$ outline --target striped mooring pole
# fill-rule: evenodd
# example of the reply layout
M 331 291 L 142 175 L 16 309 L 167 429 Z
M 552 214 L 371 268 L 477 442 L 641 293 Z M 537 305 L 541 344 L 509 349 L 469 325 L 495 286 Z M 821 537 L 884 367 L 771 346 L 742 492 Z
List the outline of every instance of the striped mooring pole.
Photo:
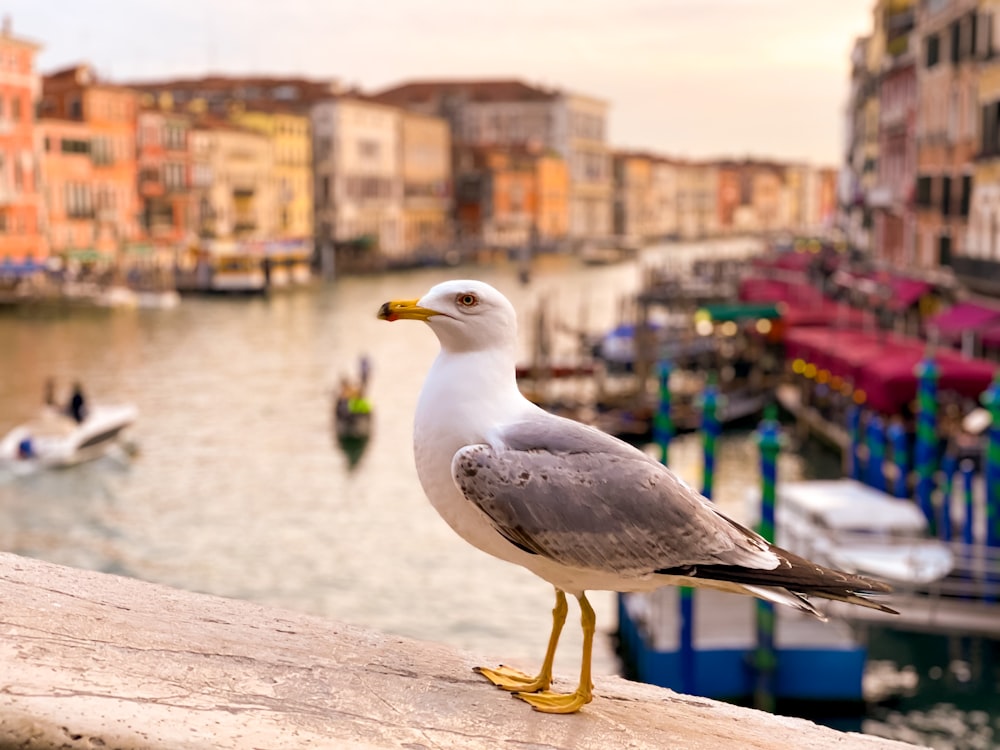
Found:
M 670 378 L 673 367 L 669 361 L 664 360 L 659 363 L 658 370 L 658 405 L 653 422 L 653 439 L 659 449 L 660 462 L 664 465 L 668 465 L 669 445 L 674 435 L 674 427 L 671 414 L 672 406 L 670 388 Z
M 986 501 L 986 545 L 992 547 L 1000 547 L 1000 373 L 997 373 L 991 385 L 982 395 L 981 402 L 991 415 L 991 423 L 988 429 L 985 459 Z
M 761 506 L 758 533 L 771 543 L 775 542 L 775 509 L 778 453 L 780 449 L 780 427 L 776 418 L 776 410 L 773 404 L 768 404 L 757 435 L 761 465 Z M 756 677 L 754 695 L 754 707 L 760 710 L 775 712 L 775 683 L 777 663 L 775 648 L 775 613 L 773 603 L 756 598 L 756 618 L 757 644 L 753 656 L 753 663 Z
M 936 533 L 936 521 L 932 497 L 934 486 L 934 475 L 937 469 L 937 448 L 938 444 L 937 425 L 937 389 L 939 374 L 939 369 L 932 356 L 928 356 L 915 367 L 915 373 L 918 379 L 917 390 L 917 418 L 914 457 L 917 476 L 916 499 L 931 528 L 932 533 Z
M 690 587 L 681 587 L 679 592 L 680 606 L 679 656 L 682 687 L 683 692 L 692 693 L 696 692 L 696 661 L 693 640 L 695 623 L 694 608 L 694 590 Z M 703 447 L 704 455 L 702 492 L 706 498 L 711 499 L 715 465 L 715 444 L 719 429 L 716 415 L 717 401 L 717 389 L 711 376 L 702 396 L 702 415 Z
M 721 426 L 717 414 L 719 396 L 714 377 L 711 377 L 705 388 L 703 395 L 701 428 L 703 433 L 703 452 L 704 456 L 702 494 L 708 499 L 712 499 L 716 458 L 716 442 L 721 430 Z

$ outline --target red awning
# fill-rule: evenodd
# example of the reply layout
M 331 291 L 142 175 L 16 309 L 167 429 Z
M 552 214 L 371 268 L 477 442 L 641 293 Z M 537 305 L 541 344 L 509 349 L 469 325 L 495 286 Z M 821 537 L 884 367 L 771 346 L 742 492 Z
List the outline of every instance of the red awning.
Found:
M 932 285 L 924 281 L 898 276 L 891 276 L 887 283 L 891 291 L 889 306 L 896 311 L 904 310 L 916 303 L 919 299 L 932 290 Z
M 928 330 L 937 330 L 941 337 L 947 339 L 959 339 L 964 331 L 985 328 L 995 323 L 1000 323 L 1000 309 L 971 302 L 960 302 L 943 312 L 933 316 L 927 321 Z

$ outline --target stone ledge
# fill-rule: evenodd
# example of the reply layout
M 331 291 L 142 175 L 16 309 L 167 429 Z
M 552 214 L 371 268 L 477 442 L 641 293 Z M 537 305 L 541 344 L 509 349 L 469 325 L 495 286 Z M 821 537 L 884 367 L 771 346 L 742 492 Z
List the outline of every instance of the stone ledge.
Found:
M 244 602 L 191 593 L 125 578 L 68 568 L 0 553 L 0 748 L 79 749 L 295 748 L 478 748 L 566 749 L 609 748 L 714 750 L 719 747 L 774 749 L 904 750 L 913 746 L 857 734 L 845 734 L 798 719 L 784 718 L 614 678 L 599 678 L 594 702 L 574 716 L 541 715 L 493 687 L 470 671 L 482 659 L 438 645 L 393 637 L 323 619 Z M 559 680 L 571 690 L 575 679 Z

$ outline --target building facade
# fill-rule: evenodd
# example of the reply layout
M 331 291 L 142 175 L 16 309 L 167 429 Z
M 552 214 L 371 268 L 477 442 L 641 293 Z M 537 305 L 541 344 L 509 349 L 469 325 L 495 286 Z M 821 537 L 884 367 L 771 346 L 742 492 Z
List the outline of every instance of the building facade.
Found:
M 400 164 L 403 196 L 402 215 L 402 251 L 408 254 L 441 255 L 452 244 L 452 190 L 451 135 L 447 122 L 441 118 L 402 110 L 400 114 Z
M 916 243 L 914 265 L 925 270 L 952 264 L 953 257 L 962 255 L 972 192 L 972 163 L 976 154 L 979 105 L 977 74 L 984 43 L 981 37 L 985 24 L 978 23 L 977 0 L 922 2 L 917 8 L 917 83 L 919 91 L 916 124 Z
M 139 199 L 143 232 L 150 241 L 168 248 L 190 242 L 196 234 L 196 207 L 191 189 L 191 149 L 190 145 L 191 119 L 188 115 L 161 108 L 150 103 L 140 109 L 137 118 L 136 138 Z
M 138 96 L 133 90 L 100 82 L 88 65 L 80 65 L 43 77 L 41 117 L 85 123 L 89 132 L 89 142 L 86 146 L 92 165 L 93 249 L 109 261 L 116 260 L 127 247 L 142 237 L 139 201 L 137 186 L 136 135 Z
M 611 235 L 613 187 L 606 123 L 608 104 L 598 99 L 529 85 L 517 80 L 469 80 L 465 81 L 429 81 L 403 84 L 374 94 L 376 100 L 409 110 L 440 116 L 449 122 L 456 145 L 476 147 L 498 146 L 552 150 L 564 159 L 569 171 L 570 237 L 581 239 Z
M 192 181 L 198 202 L 198 233 L 205 246 L 223 247 L 235 243 L 243 245 L 274 238 L 277 227 L 277 200 L 273 172 L 274 154 L 271 140 L 266 136 L 228 121 L 205 118 L 196 123 L 192 131 L 192 171 L 198 176 Z
M 613 234 L 643 243 L 656 238 L 659 229 L 656 224 L 653 173 L 654 160 L 650 155 L 628 152 L 616 152 L 612 158 L 612 168 L 614 180 L 614 197 Z
M 313 214 L 312 141 L 309 117 L 281 106 L 272 106 L 266 109 L 249 109 L 239 106 L 231 109 L 229 119 L 240 126 L 263 135 L 270 140 L 272 156 L 273 204 L 275 216 L 267 223 L 275 229 L 272 239 L 313 239 Z
M 96 262 L 109 259 L 100 254 L 96 246 L 95 198 L 97 187 L 90 151 L 92 136 L 90 126 L 82 121 L 44 118 L 38 121 L 38 136 L 41 143 L 40 164 L 41 179 L 44 189 L 46 244 L 53 255 Z
M 40 79 L 35 70 L 35 57 L 40 48 L 37 44 L 13 35 L 9 21 L 5 21 L 0 32 L 0 264 L 18 265 L 43 261 L 48 251 L 41 225 L 43 207 L 35 135 L 35 114 L 41 88 Z
M 403 191 L 399 157 L 402 137 L 401 113 L 397 108 L 352 96 L 343 96 L 315 104 L 310 112 L 313 138 L 316 242 L 321 247 L 349 245 L 370 249 L 388 260 L 403 256 Z
M 973 290 L 1000 297 L 1000 58 L 997 54 L 997 45 L 1000 40 L 1000 0 L 984 0 L 981 4 L 979 43 L 976 48 L 981 57 L 977 92 L 980 128 L 977 137 L 977 158 L 973 167 L 973 187 L 967 231 L 962 253 L 952 257 L 952 266 L 957 277 Z

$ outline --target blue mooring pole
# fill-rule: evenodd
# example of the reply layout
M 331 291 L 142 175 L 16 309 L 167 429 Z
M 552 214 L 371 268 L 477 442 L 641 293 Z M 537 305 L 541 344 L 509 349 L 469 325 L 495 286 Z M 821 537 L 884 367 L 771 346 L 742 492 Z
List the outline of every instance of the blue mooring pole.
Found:
M 951 541 L 953 534 L 952 502 L 954 487 L 954 478 L 958 468 L 957 458 L 953 453 L 947 452 L 942 459 L 942 472 L 943 476 L 942 487 L 942 502 L 940 518 L 939 533 L 940 538 L 945 541 Z
M 934 486 L 934 476 L 937 466 L 938 440 L 937 407 L 937 387 L 939 375 L 939 369 L 933 357 L 929 355 L 914 368 L 918 379 L 917 390 L 917 401 L 915 459 L 915 466 L 917 475 L 916 498 L 931 527 L 932 533 L 936 533 L 936 521 L 932 498 Z
M 775 649 L 775 619 L 774 604 L 757 598 L 756 611 L 757 645 L 752 658 L 756 677 L 754 695 L 754 708 L 774 713 L 776 705 L 775 684 L 777 661 Z M 775 509 L 778 453 L 780 449 L 780 427 L 776 418 L 776 411 L 773 404 L 769 404 L 757 434 L 761 464 L 761 508 L 760 521 L 757 531 L 772 544 L 775 539 Z
M 896 497 L 904 498 L 909 496 L 908 485 L 908 465 L 909 461 L 906 430 L 899 421 L 893 421 L 887 431 L 887 436 L 892 447 L 893 461 L 896 469 L 896 473 L 893 484 L 893 493 Z
M 867 483 L 872 487 L 880 491 L 885 492 L 885 476 L 884 472 L 885 452 L 885 434 L 884 423 L 881 417 L 876 414 L 872 414 L 868 422 L 866 433 L 866 441 L 868 445 L 869 453 L 867 472 Z
M 853 403 L 848 407 L 847 420 L 849 437 L 847 475 L 852 479 L 862 482 L 862 470 L 859 458 L 859 450 L 861 439 L 861 423 L 862 411 L 859 405 Z
M 985 540 L 988 547 L 1000 547 L 1000 373 L 998 373 L 989 388 L 981 395 L 981 402 L 991 414 L 991 422 L 987 432 L 984 467 L 986 498 L 986 536 Z

